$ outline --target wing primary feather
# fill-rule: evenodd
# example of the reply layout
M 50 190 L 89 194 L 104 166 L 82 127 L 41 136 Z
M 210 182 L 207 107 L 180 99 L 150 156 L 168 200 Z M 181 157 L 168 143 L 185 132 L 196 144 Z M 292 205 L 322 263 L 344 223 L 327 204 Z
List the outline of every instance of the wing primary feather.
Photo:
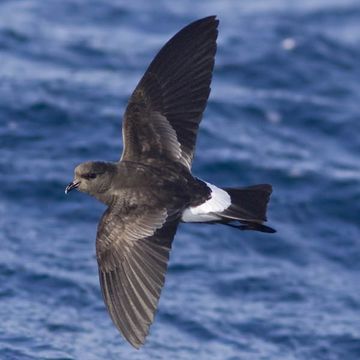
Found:
M 140 343 L 139 339 L 128 330 L 126 329 L 131 329 L 128 321 L 126 317 L 122 315 L 119 311 L 122 310 L 122 306 L 117 304 L 114 300 L 114 296 L 112 294 L 113 290 L 110 290 L 109 287 L 112 282 L 111 277 L 111 273 L 107 273 L 99 271 L 100 278 L 102 285 L 101 287 L 103 292 L 105 303 L 111 318 L 116 327 L 118 328 L 126 340 L 135 347 L 138 347 Z
M 153 256 L 152 250 L 148 251 L 150 247 L 146 247 L 142 242 L 141 246 L 137 246 L 137 251 L 138 253 L 141 257 L 143 263 L 148 266 L 148 268 L 152 269 L 158 272 L 159 274 L 163 270 L 163 266 L 167 263 L 164 259 L 165 258 Z
M 124 260 L 123 265 L 124 272 L 127 279 L 127 283 L 130 285 L 128 289 L 132 294 L 131 298 L 133 299 L 135 306 L 138 311 L 139 315 L 144 322 L 148 325 L 152 322 L 152 313 L 150 309 L 151 302 L 150 302 L 146 295 L 142 290 L 138 283 L 136 275 L 131 268 L 128 263 L 127 259 Z M 140 290 L 141 294 L 138 294 Z
M 139 303 L 138 299 L 135 294 L 134 294 L 124 267 L 122 262 L 120 269 L 124 272 L 121 281 L 121 286 L 123 289 L 125 296 L 126 297 L 119 300 L 123 302 L 132 321 L 134 325 L 133 331 L 137 333 L 137 337 L 141 339 L 145 339 L 147 332 L 148 324 L 141 314 L 142 305 Z
M 160 291 L 160 284 L 156 283 L 155 280 L 151 280 L 149 275 L 143 273 L 143 270 L 141 270 L 133 258 L 129 259 L 128 259 L 131 267 L 136 274 L 140 285 L 143 291 L 146 292 L 148 298 L 150 303 L 151 303 L 151 306 L 156 307 L 157 297 Z M 154 284 L 155 283 L 157 284 L 155 286 L 154 288 Z
M 113 298 L 115 304 L 115 308 L 116 320 L 121 318 L 126 320 L 127 325 L 123 328 L 119 328 L 124 335 L 127 334 L 131 341 L 130 341 L 132 345 L 137 346 L 137 344 L 142 344 L 144 340 L 139 333 L 138 328 L 135 324 L 129 312 L 129 308 L 126 303 L 124 304 L 120 299 L 126 301 L 127 297 L 123 287 L 122 282 L 116 279 L 117 274 L 114 270 L 111 275 L 112 275 L 112 283 L 116 290 L 117 296 Z M 122 311 L 120 314 L 120 310 Z
M 143 242 L 142 245 L 148 256 L 155 260 L 156 265 L 157 264 L 166 264 L 168 260 L 168 252 L 170 250 L 162 246 L 156 245 L 155 246 L 150 244 L 146 242 Z M 153 248 L 156 247 L 155 249 Z
M 142 271 L 139 269 L 144 269 L 146 272 L 147 278 L 151 278 L 153 282 L 153 286 L 152 286 L 156 292 L 158 288 L 160 288 L 163 280 L 160 276 L 162 275 L 163 268 L 159 267 L 153 266 L 153 263 L 149 262 L 149 260 L 146 260 L 146 254 L 145 254 L 137 248 L 138 251 L 134 251 L 133 256 L 132 258 L 140 271 Z

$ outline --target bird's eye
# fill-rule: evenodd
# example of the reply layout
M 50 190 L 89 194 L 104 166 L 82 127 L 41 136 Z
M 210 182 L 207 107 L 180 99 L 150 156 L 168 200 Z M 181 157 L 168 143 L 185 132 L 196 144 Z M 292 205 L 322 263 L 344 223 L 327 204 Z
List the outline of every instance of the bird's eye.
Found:
M 93 173 L 87 173 L 89 174 L 85 174 L 82 176 L 86 179 L 95 179 L 97 176 L 97 174 Z

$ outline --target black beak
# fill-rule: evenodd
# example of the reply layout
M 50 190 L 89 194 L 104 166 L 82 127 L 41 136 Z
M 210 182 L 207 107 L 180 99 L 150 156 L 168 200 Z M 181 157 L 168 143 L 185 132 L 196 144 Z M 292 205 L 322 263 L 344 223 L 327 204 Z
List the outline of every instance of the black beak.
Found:
M 74 181 L 70 183 L 70 185 L 69 183 L 65 189 L 65 194 L 66 194 L 72 190 L 76 188 L 80 185 L 80 181 Z

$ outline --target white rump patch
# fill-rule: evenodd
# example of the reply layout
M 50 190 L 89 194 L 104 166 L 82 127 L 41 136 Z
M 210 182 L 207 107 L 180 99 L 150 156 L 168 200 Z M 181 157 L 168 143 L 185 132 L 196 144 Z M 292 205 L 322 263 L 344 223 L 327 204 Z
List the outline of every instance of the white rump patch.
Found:
M 182 215 L 182 222 L 206 222 L 219 220 L 221 218 L 215 213 L 221 213 L 231 205 L 231 199 L 229 194 L 225 191 L 219 188 L 212 184 L 206 183 L 211 190 L 211 195 L 210 199 L 198 206 L 185 209 Z

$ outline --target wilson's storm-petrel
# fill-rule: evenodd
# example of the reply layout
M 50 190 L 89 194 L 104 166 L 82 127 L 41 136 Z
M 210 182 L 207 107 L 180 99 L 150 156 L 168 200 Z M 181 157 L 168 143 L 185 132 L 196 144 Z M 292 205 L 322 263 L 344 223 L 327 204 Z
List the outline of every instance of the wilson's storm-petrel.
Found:
M 266 220 L 266 210 L 272 189 L 271 185 L 265 184 L 241 188 L 221 188 L 198 179 L 191 174 L 191 166 L 194 154 L 197 131 L 209 96 L 216 46 L 218 20 L 212 16 L 194 22 L 184 28 L 168 41 L 155 57 L 131 96 L 123 119 L 123 152 L 119 162 L 87 162 L 76 166 L 74 180 L 66 188 L 66 193 L 75 188 L 91 195 L 108 206 L 98 226 L 96 245 L 96 253 L 99 270 L 100 283 L 105 304 L 112 320 L 121 333 L 137 349 L 144 343 L 153 319 L 163 285 L 172 243 L 179 222 L 219 223 L 245 230 L 253 230 L 271 233 L 273 229 L 263 224 Z

